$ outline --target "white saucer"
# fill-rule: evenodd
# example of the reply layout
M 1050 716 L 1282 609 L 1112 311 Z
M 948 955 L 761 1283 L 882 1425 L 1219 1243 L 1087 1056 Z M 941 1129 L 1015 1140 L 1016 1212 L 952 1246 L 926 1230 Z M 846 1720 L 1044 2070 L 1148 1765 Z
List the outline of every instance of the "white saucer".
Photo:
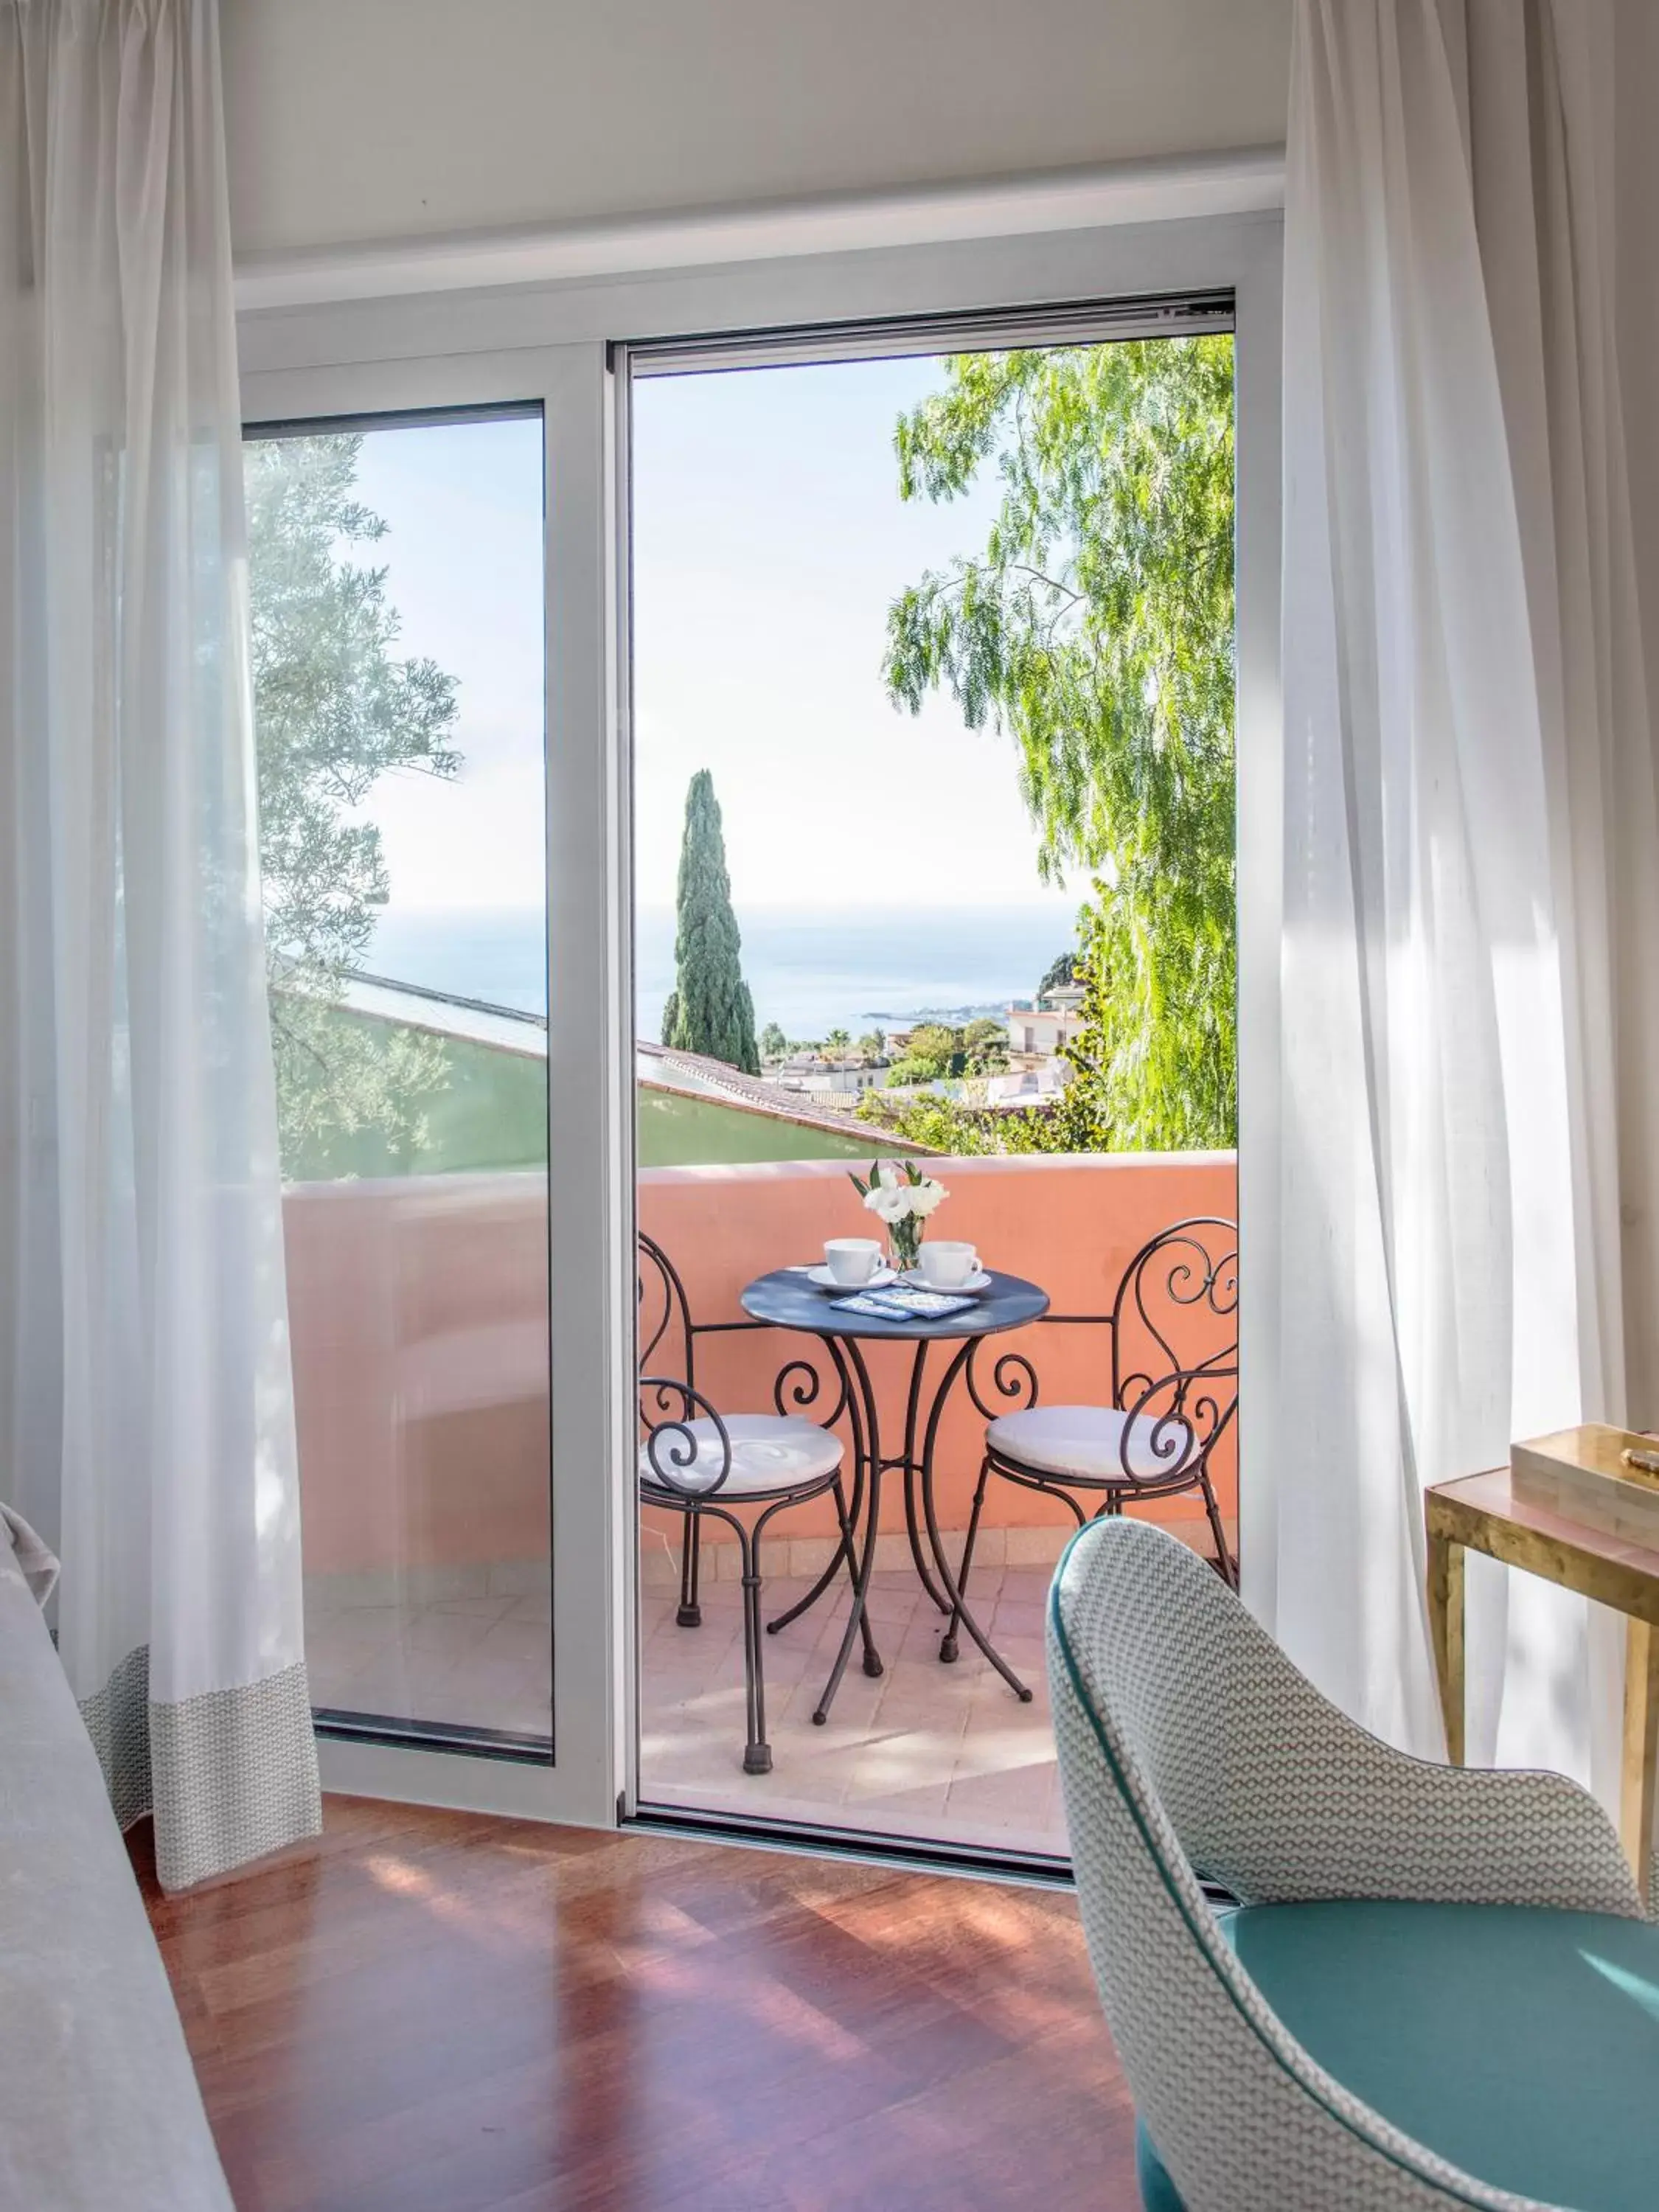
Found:
M 804 1271 L 809 1281 L 823 1289 L 844 1291 L 848 1294 L 877 1290 L 890 1286 L 896 1279 L 895 1271 L 888 1267 L 878 1267 L 868 1279 L 859 1284 L 843 1283 L 832 1275 L 827 1265 L 808 1266 Z
M 939 1291 L 942 1295 L 978 1295 L 992 1285 L 992 1275 L 981 1270 L 969 1276 L 958 1285 L 943 1285 L 929 1281 L 919 1269 L 906 1271 L 901 1279 L 908 1287 Z

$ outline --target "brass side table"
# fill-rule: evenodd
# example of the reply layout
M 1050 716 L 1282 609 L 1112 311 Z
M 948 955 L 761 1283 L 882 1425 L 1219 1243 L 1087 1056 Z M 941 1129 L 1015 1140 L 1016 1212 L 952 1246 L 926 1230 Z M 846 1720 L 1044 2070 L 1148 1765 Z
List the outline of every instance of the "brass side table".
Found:
M 1659 1763 L 1659 1552 L 1606 1534 L 1512 1494 L 1510 1470 L 1502 1468 L 1432 1487 L 1425 1492 L 1429 1617 L 1449 1757 L 1461 1765 L 1465 1753 L 1464 1552 L 1473 1549 L 1598 1601 L 1627 1616 L 1626 1662 L 1620 1829 L 1645 1904 L 1653 1865 L 1656 1766 Z

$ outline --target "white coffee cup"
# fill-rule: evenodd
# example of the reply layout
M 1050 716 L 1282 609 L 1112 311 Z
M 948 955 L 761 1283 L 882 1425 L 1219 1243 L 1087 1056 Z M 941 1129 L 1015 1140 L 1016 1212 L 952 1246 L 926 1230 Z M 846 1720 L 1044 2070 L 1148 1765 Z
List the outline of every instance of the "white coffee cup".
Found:
M 879 1260 L 881 1247 L 874 1239 L 837 1238 L 824 1242 L 825 1265 L 836 1283 L 854 1287 L 867 1283 L 874 1273 Z
M 969 1243 L 947 1240 L 927 1240 L 921 1246 L 918 1257 L 919 1271 L 927 1285 L 942 1290 L 959 1287 L 981 1271 L 976 1249 Z

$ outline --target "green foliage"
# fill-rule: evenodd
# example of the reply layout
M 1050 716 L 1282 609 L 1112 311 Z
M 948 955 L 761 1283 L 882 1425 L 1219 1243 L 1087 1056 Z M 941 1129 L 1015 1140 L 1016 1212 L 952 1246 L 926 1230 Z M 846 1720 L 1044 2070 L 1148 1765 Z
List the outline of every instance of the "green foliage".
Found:
M 906 1053 L 889 1067 L 888 1086 L 915 1085 L 966 1075 L 982 1075 L 1004 1071 L 1007 1066 L 1006 1033 L 1003 1023 L 981 1016 L 961 1029 L 938 1023 L 920 1024 L 911 1031 Z
M 1037 988 L 1036 997 L 1039 1002 L 1055 989 L 1073 984 L 1076 979 L 1078 966 L 1078 953 L 1073 949 L 1058 956 L 1047 970 Z
M 904 1138 L 939 1156 L 971 1156 L 996 1149 L 979 1128 L 975 1118 L 963 1111 L 957 1103 L 933 1094 L 901 1099 L 888 1092 L 872 1089 L 863 1093 L 856 1109 L 856 1118 L 883 1134 Z
M 781 1026 L 775 1021 L 767 1024 L 762 1031 L 759 1041 L 759 1049 L 762 1060 L 780 1060 L 786 1056 L 789 1050 L 788 1040 Z
M 353 497 L 361 437 L 329 434 L 250 442 L 246 453 L 261 862 L 280 1129 L 284 1160 L 293 1162 L 331 1139 L 376 1132 L 402 1158 L 420 1144 L 423 1105 L 446 1084 L 445 1060 L 435 1041 L 404 1030 L 333 1018 L 343 978 L 361 965 L 389 888 L 379 832 L 359 811 L 380 776 L 396 769 L 452 778 L 460 761 L 449 742 L 457 716 L 456 682 L 428 659 L 398 658 L 398 617 L 385 599 L 386 569 L 354 561 L 350 550 L 381 539 L 386 525 Z
M 677 892 L 676 988 L 665 1010 L 662 1042 L 667 1047 L 705 1054 L 755 1075 L 761 1072 L 751 998 L 741 970 L 739 932 L 732 906 L 720 811 L 709 771 L 698 770 L 689 787 Z
M 915 712 L 935 689 L 951 691 L 969 726 L 1006 730 L 1018 748 L 1022 793 L 1040 834 L 1039 871 L 1051 881 L 1079 866 L 1094 879 L 1081 924 L 1089 989 L 1072 1119 L 1111 1148 L 1171 1150 L 1232 1144 L 1236 1122 L 1233 676 L 1233 430 L 1231 341 L 1208 337 L 1123 341 L 1084 348 L 955 356 L 945 364 L 947 385 L 899 422 L 896 439 L 902 497 L 951 500 L 994 459 L 1004 495 L 982 556 L 927 574 L 890 606 L 885 673 L 891 697 Z
M 849 1032 L 845 1028 L 836 1027 L 829 1031 L 823 1041 L 824 1052 L 832 1056 L 842 1056 L 850 1050 L 852 1042 Z
M 941 1157 L 969 1157 L 989 1154 L 1085 1150 L 1097 1148 L 1073 1141 L 1073 1131 L 1061 1125 L 1053 1108 L 990 1109 L 971 1097 L 956 1100 L 931 1093 L 906 1098 L 872 1090 L 860 1099 L 856 1116 L 884 1135 L 905 1139 Z
M 1085 986 L 1079 1034 L 1062 1051 L 1071 1070 L 1060 1112 L 1077 1140 L 1066 1149 L 1176 1151 L 1231 1148 L 1236 1142 L 1237 1096 L 1236 954 L 1231 895 L 1225 910 L 1212 915 L 1207 936 L 1186 941 L 1188 968 L 1177 971 L 1165 1017 L 1137 1034 L 1124 1023 L 1121 1007 L 1134 1003 L 1146 968 L 1157 987 L 1162 947 L 1148 955 L 1127 935 L 1096 884 L 1097 899 L 1079 917 L 1083 951 L 1078 978 Z
M 967 1072 L 974 1076 L 1005 1072 L 1008 1065 L 1007 1033 L 1005 1023 L 990 1017 L 978 1017 L 957 1033 Z
M 928 1180 L 927 1171 L 909 1158 L 899 1158 L 892 1165 L 892 1179 L 896 1186 L 918 1187 Z M 872 1161 L 868 1178 L 849 1171 L 848 1179 L 862 1200 L 880 1181 L 881 1160 Z
M 885 1054 L 887 1040 L 884 1033 L 878 1027 L 858 1039 L 857 1048 L 860 1056 L 867 1063 L 878 1062 Z
M 889 1085 L 926 1083 L 962 1073 L 965 1065 L 958 1031 L 941 1023 L 921 1023 L 911 1030 L 904 1054 L 890 1066 L 888 1077 Z

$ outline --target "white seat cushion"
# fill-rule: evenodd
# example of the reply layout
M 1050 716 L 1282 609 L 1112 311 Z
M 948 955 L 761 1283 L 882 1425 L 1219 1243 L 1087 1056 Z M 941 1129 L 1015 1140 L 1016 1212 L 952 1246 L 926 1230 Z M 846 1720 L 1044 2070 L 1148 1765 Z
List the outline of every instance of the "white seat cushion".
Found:
M 1093 1484 L 1162 1480 L 1178 1474 L 1199 1456 L 1198 1441 L 1186 1421 L 1156 1417 L 1090 1406 L 1037 1406 L 996 1418 L 987 1429 L 988 1445 L 994 1453 L 1042 1473 Z
M 844 1455 L 842 1442 L 833 1432 L 802 1417 L 754 1414 L 724 1417 L 732 1451 L 731 1471 L 718 1490 L 721 1498 L 776 1492 L 821 1480 L 838 1468 Z M 724 1456 L 719 1431 L 712 1419 L 698 1419 L 684 1425 L 696 1442 L 696 1457 L 682 1467 L 678 1462 L 686 1448 L 684 1436 L 672 1422 L 657 1434 L 657 1468 L 653 1466 L 647 1444 L 641 1446 L 641 1480 L 665 1490 L 708 1491 L 717 1483 Z

